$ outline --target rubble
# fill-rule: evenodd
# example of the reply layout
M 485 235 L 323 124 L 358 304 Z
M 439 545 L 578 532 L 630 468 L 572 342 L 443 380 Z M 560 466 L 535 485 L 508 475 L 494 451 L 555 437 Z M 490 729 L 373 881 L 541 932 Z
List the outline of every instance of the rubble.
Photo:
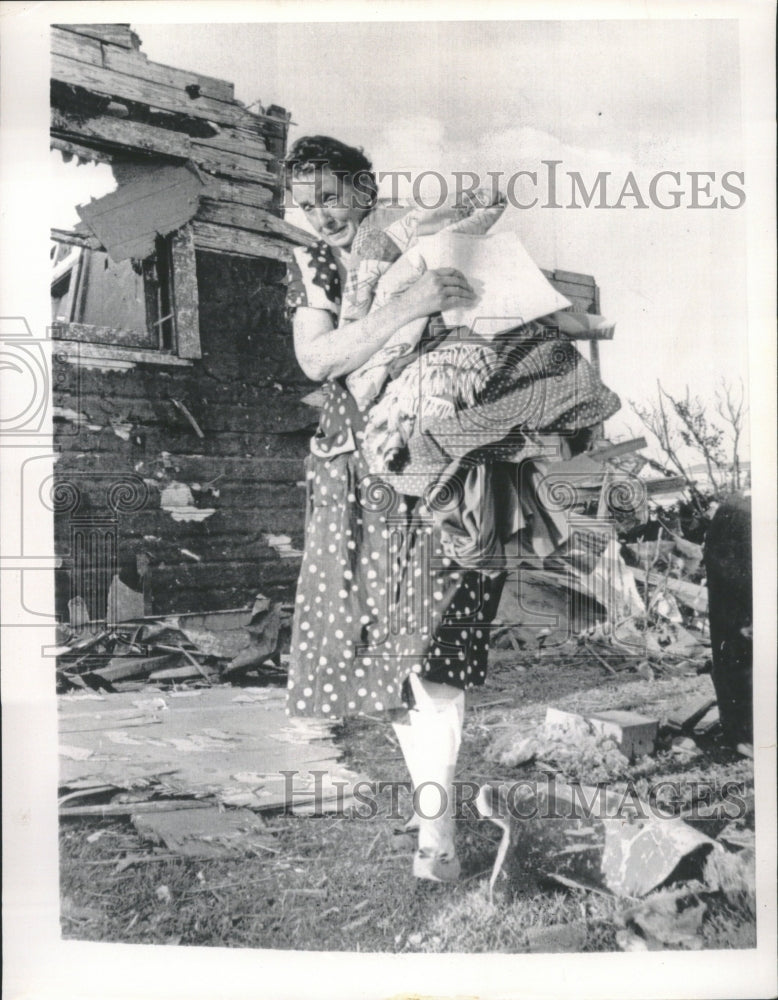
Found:
M 86 687 L 110 691 L 133 690 L 147 682 L 175 686 L 181 683 L 210 684 L 225 680 L 240 680 L 253 673 L 267 681 L 281 679 L 284 674 L 281 664 L 281 650 L 287 641 L 291 624 L 292 607 L 259 595 L 252 607 L 200 614 L 138 618 L 112 623 L 82 622 L 71 629 L 57 663 L 57 686 L 59 691 Z
M 261 814 L 277 810 L 319 814 L 349 807 L 351 787 L 362 777 L 340 763 L 340 751 L 333 742 L 334 724 L 317 720 L 289 720 L 285 713 L 285 690 L 271 687 L 251 689 L 251 701 L 237 700 L 230 686 L 201 689 L 197 699 L 152 697 L 137 700 L 130 692 L 106 693 L 97 700 L 92 696 L 72 695 L 59 698 L 59 734 L 68 734 L 60 749 L 60 788 L 59 811 L 61 819 L 129 817 L 138 831 L 163 843 L 174 853 L 200 857 L 230 856 L 273 849 Z
M 546 734 L 551 737 L 572 738 L 593 734 L 612 739 L 625 757 L 632 760 L 654 751 L 658 729 L 658 720 L 650 719 L 633 712 L 621 711 L 606 711 L 590 713 L 585 716 L 550 707 L 546 711 L 545 728 Z
M 622 950 L 661 950 L 671 947 L 698 950 L 704 946 L 700 931 L 707 906 L 690 889 L 672 891 L 664 891 L 657 893 L 642 903 L 622 913 L 620 918 L 624 925 L 624 930 L 616 937 Z
M 248 809 L 234 809 L 227 811 L 216 806 L 200 804 L 200 808 L 183 811 L 175 809 L 149 813 L 137 812 L 131 815 L 132 823 L 143 839 L 163 844 L 176 854 L 197 858 L 232 857 L 249 853 L 275 852 L 272 835 L 267 832 L 263 819 Z
M 679 819 L 661 819 L 647 818 L 625 823 L 623 819 L 605 820 L 605 843 L 602 859 L 602 871 L 605 884 L 617 895 L 641 897 L 667 882 L 682 862 L 694 863 L 701 869 L 703 859 L 712 849 L 722 850 L 712 839 Z

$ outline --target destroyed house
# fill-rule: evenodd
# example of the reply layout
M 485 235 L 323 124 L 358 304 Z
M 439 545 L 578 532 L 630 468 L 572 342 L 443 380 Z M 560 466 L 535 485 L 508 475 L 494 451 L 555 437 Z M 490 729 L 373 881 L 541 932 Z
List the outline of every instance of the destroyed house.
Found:
M 80 221 L 69 229 L 52 229 L 51 264 L 55 470 L 51 492 L 57 560 L 56 610 L 61 621 L 110 619 L 244 607 L 259 593 L 284 600 L 292 596 L 299 566 L 305 519 L 305 456 L 317 414 L 303 399 L 313 388 L 296 363 L 285 305 L 286 264 L 295 245 L 312 240 L 309 234 L 284 221 L 282 168 L 290 116 L 280 106 L 244 108 L 228 82 L 148 61 L 129 25 L 58 25 L 52 28 L 51 145 L 69 163 L 109 165 L 114 189 L 76 208 Z M 558 271 L 547 275 L 581 312 L 599 313 L 598 289 L 590 276 Z M 597 338 L 590 336 L 590 353 L 596 365 Z
M 52 28 L 51 145 L 68 161 L 110 164 L 116 190 L 79 208 L 81 222 L 69 230 L 52 230 L 52 319 L 56 461 L 52 502 L 58 560 L 57 613 L 66 622 L 70 602 L 81 597 L 81 614 L 104 620 L 109 593 L 121 592 L 120 614 L 241 606 L 258 592 L 287 594 L 294 585 L 303 528 L 303 459 L 315 411 L 300 401 L 311 386 L 296 364 L 284 308 L 286 264 L 293 246 L 311 238 L 282 219 L 283 188 L 280 165 L 285 154 L 289 117 L 282 107 L 248 110 L 234 98 L 233 84 L 148 61 L 129 25 L 60 25 Z

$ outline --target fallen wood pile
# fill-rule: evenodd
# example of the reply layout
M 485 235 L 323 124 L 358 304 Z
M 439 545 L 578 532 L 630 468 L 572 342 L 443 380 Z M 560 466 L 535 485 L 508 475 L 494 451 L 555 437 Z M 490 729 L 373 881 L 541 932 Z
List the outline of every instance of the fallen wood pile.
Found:
M 138 619 L 111 624 L 88 622 L 68 630 L 57 663 L 57 690 L 64 691 L 76 688 L 115 691 L 136 691 L 148 684 L 175 687 L 180 684 L 200 686 L 223 682 L 254 680 L 269 683 L 283 681 L 286 672 L 282 664 L 282 648 L 288 647 L 293 606 L 271 601 L 259 594 L 251 608 Z
M 522 662 L 529 663 L 528 653 L 586 654 L 597 661 L 610 676 L 628 668 L 649 679 L 659 674 L 707 673 L 711 667 L 707 592 L 702 545 L 683 536 L 685 502 L 676 498 L 695 486 L 678 477 L 644 478 L 638 475 L 644 467 L 655 469 L 659 467 L 638 452 L 647 445 L 644 438 L 616 443 L 597 441 L 588 452 L 550 466 L 544 480 L 552 506 L 563 493 L 570 537 L 550 555 L 519 566 L 506 581 L 499 613 L 492 629 L 492 647 L 522 654 Z M 671 506 L 659 507 L 657 498 L 675 498 Z

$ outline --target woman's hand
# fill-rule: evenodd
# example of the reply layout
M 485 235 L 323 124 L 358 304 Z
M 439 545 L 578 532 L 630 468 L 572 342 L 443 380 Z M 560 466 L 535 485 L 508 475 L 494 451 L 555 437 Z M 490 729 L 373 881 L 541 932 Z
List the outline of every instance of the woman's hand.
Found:
M 427 316 L 447 310 L 471 305 L 478 297 L 460 270 L 444 267 L 427 271 L 397 298 L 409 312 L 411 318 Z

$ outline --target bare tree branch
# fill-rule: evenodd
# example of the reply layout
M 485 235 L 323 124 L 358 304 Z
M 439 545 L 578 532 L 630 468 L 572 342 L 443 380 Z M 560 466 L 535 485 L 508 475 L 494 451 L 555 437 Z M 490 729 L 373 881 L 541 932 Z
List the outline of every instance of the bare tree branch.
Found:
M 735 490 L 739 490 L 741 486 L 741 473 L 739 447 L 746 416 L 748 409 L 745 405 L 745 391 L 742 379 L 739 380 L 739 395 L 732 385 L 722 378 L 720 385 L 716 392 L 716 411 L 729 426 L 732 446 L 732 485 Z

